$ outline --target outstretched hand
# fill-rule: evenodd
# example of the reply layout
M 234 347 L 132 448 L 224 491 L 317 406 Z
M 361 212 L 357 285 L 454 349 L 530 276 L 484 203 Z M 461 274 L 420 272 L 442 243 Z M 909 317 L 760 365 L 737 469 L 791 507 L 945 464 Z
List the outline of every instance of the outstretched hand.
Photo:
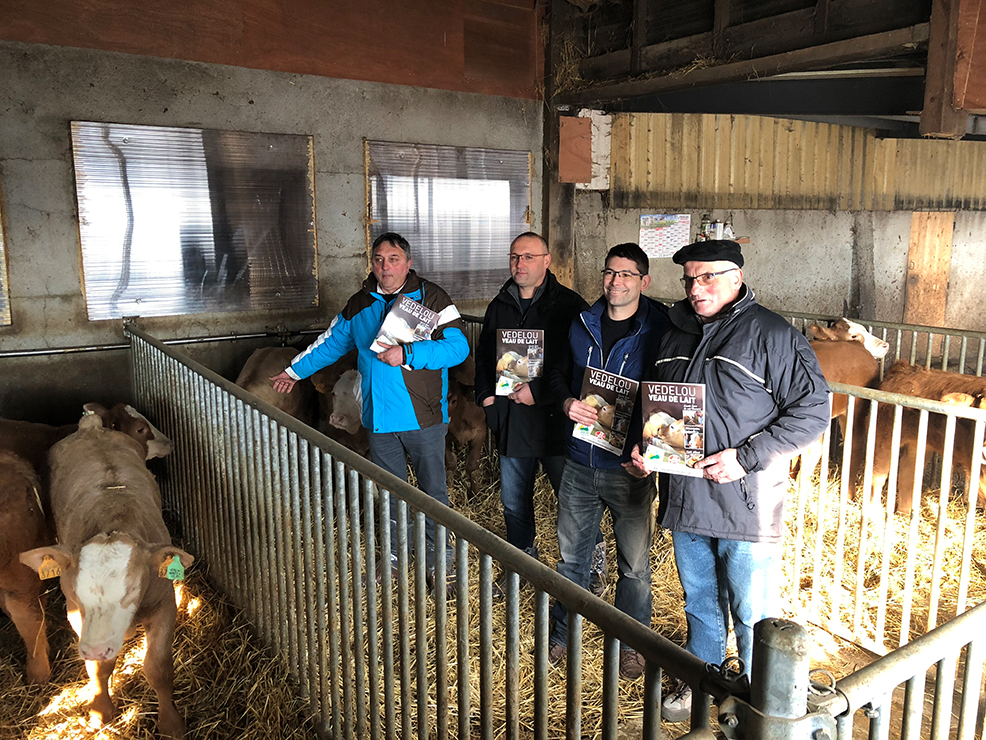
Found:
M 272 382 L 274 390 L 279 393 L 285 394 L 290 392 L 298 381 L 292 377 L 285 371 L 281 371 L 281 372 L 269 378 Z

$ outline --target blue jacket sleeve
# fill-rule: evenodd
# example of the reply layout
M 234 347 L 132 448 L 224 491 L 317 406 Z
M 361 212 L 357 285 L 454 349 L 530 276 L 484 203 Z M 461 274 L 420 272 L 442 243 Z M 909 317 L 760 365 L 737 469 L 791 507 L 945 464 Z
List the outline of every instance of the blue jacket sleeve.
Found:
M 314 343 L 292 361 L 290 371 L 300 379 L 309 377 L 320 369 L 327 367 L 355 348 L 355 344 L 352 334 L 352 324 L 339 314 L 334 319 L 327 330 L 316 339 Z
M 433 370 L 453 367 L 464 361 L 469 353 L 468 341 L 461 329 L 455 326 L 446 326 L 442 332 L 440 338 L 436 339 L 420 341 L 405 345 L 408 366 L 415 370 L 426 369 Z

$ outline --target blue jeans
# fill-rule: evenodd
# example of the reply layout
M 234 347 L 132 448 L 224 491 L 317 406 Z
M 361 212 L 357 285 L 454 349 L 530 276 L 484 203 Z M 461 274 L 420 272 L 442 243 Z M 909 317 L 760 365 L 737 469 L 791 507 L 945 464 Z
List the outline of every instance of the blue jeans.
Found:
M 519 549 L 528 549 L 534 545 L 535 535 L 534 486 L 539 461 L 554 490 L 558 491 L 565 462 L 565 456 L 531 457 L 508 457 L 501 455 L 499 459 L 501 480 L 501 493 L 506 529 L 507 541 Z
M 442 423 L 424 429 L 390 433 L 368 433 L 371 461 L 382 468 L 406 481 L 408 476 L 407 458 L 409 457 L 416 473 L 418 488 L 445 506 L 449 506 L 445 465 L 445 443 L 447 424 Z M 426 565 L 429 570 L 434 569 L 435 549 L 435 522 L 426 517 L 426 536 L 427 544 Z M 396 556 L 397 546 L 397 498 L 391 495 L 391 553 Z M 447 534 L 444 545 L 447 560 L 451 559 L 452 553 Z M 408 541 L 413 543 L 412 532 L 413 520 L 409 515 L 408 524 Z
M 651 619 L 651 573 L 649 556 L 652 539 L 653 523 L 652 505 L 656 491 L 653 475 L 639 480 L 622 469 L 593 469 L 568 459 L 565 465 L 559 489 L 558 536 L 561 559 L 556 567 L 559 573 L 584 588 L 588 586 L 591 554 L 604 509 L 608 508 L 612 516 L 619 576 L 617 581 L 614 606 L 648 627 Z M 551 612 L 555 622 L 550 638 L 553 643 L 565 644 L 567 640 L 567 609 L 561 602 L 555 602 Z
M 684 592 L 687 629 L 686 649 L 704 661 L 719 665 L 725 660 L 728 629 L 728 614 L 732 617 L 738 652 L 748 676 L 752 666 L 753 626 L 763 618 L 777 616 L 780 583 L 781 547 L 780 543 L 757 543 L 715 538 L 680 532 L 672 532 L 676 565 Z

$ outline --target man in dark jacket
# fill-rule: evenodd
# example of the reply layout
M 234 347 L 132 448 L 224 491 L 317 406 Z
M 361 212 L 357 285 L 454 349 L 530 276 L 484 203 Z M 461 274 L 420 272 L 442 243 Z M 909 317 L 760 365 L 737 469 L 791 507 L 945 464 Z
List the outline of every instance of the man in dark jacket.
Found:
M 685 648 L 703 660 L 718 665 L 724 660 L 730 615 L 732 619 L 740 658 L 748 675 L 751 667 L 754 623 L 777 613 L 783 510 L 790 456 L 819 437 L 830 421 L 828 388 L 809 343 L 781 317 L 757 304 L 752 291 L 743 282 L 743 257 L 736 241 L 718 240 L 690 244 L 673 255 L 673 261 L 683 266 L 683 283 L 688 297 L 671 308 L 672 328 L 665 334 L 650 380 L 705 384 L 705 450 L 710 453 L 696 464 L 705 476 L 660 475 L 660 524 L 672 531 L 676 563 L 684 592 L 688 634 Z M 691 691 L 683 684 L 663 702 L 662 715 L 670 721 L 680 721 L 690 716 Z
M 549 269 L 551 258 L 546 241 L 538 234 L 527 232 L 516 237 L 510 245 L 509 263 L 511 276 L 487 308 L 476 352 L 476 401 L 484 408 L 488 426 L 496 439 L 501 475 L 501 495 L 508 542 L 536 558 L 535 535 L 534 484 L 538 463 L 543 468 L 556 492 L 561 478 L 568 422 L 561 409 L 560 400 L 551 395 L 546 375 L 567 351 L 568 331 L 573 319 L 589 306 L 582 297 L 560 283 Z M 541 376 L 520 385 L 507 396 L 495 394 L 497 373 L 497 331 L 503 329 L 540 329 L 544 331 L 544 356 Z
M 587 584 L 593 537 L 606 508 L 611 512 L 619 569 L 614 606 L 649 627 L 651 616 L 651 574 L 649 558 L 653 524 L 651 508 L 656 493 L 652 476 L 638 472 L 630 460 L 630 444 L 626 444 L 621 454 L 615 454 L 570 435 L 566 452 L 567 458 L 559 490 L 558 533 L 560 555 L 557 571 L 584 588 Z M 614 246 L 608 253 L 603 274 L 604 296 L 572 323 L 569 336 L 569 355 L 550 376 L 555 394 L 565 398 L 562 409 L 573 422 L 592 426 L 599 418 L 595 407 L 579 399 L 586 367 L 598 368 L 639 382 L 652 365 L 660 339 L 669 325 L 667 308 L 643 295 L 650 282 L 648 257 L 636 243 Z M 567 608 L 557 601 L 552 610 L 554 625 L 550 636 L 549 661 L 557 664 L 567 653 Z M 620 676 L 631 680 L 643 674 L 644 661 L 636 651 L 625 647 L 620 654 Z M 626 438 L 632 440 L 640 437 L 642 430 L 639 389 Z

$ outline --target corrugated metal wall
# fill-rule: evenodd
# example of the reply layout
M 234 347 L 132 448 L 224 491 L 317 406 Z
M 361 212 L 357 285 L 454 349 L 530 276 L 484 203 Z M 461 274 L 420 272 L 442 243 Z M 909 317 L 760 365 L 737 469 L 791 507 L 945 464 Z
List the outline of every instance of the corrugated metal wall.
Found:
M 897 210 L 986 210 L 986 142 L 961 142 L 880 138 L 870 129 L 755 116 L 686 114 L 615 114 L 612 135 L 612 203 L 620 208 L 675 207 L 756 209 Z

